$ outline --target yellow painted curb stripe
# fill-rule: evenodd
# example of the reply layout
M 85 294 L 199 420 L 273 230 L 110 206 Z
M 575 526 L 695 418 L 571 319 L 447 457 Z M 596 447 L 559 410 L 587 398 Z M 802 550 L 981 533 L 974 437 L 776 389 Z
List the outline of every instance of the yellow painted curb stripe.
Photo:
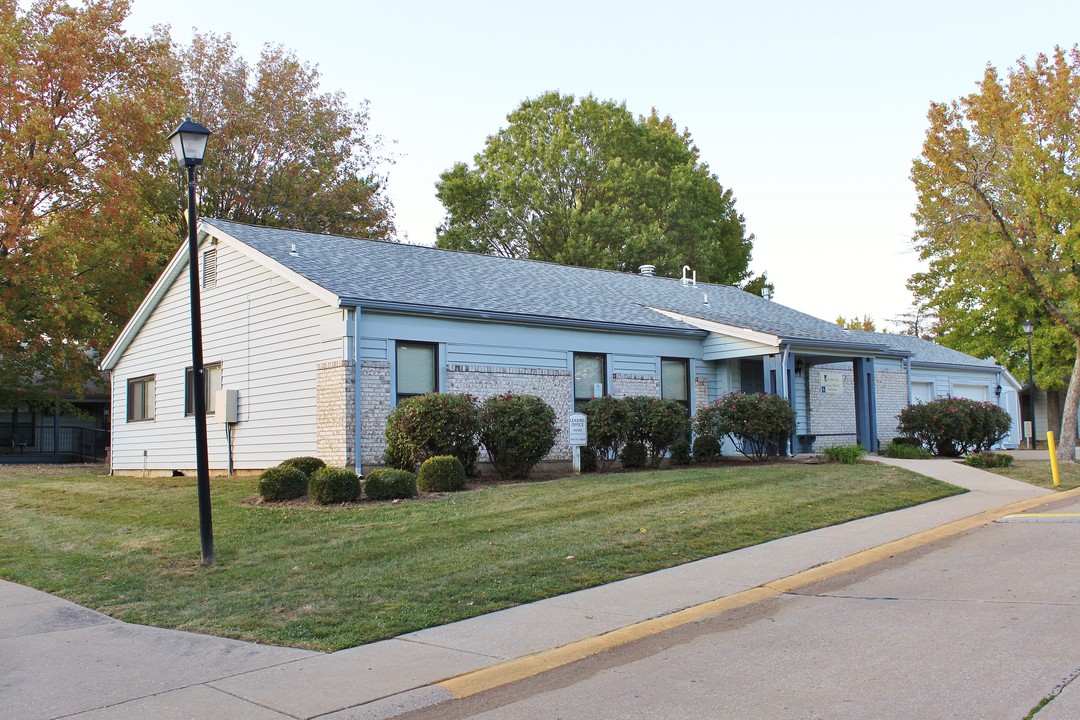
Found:
M 1080 517 L 1080 513 L 1025 513 L 1022 515 L 1010 515 L 1005 517 Z
M 530 677 L 699 620 L 775 597 L 852 571 L 912 549 L 958 534 L 1006 516 L 1048 503 L 1080 496 L 1080 487 L 1069 491 L 1027 499 L 987 511 L 891 542 L 802 572 L 663 616 L 643 621 L 602 634 L 463 674 L 436 683 L 457 698 L 462 698 Z

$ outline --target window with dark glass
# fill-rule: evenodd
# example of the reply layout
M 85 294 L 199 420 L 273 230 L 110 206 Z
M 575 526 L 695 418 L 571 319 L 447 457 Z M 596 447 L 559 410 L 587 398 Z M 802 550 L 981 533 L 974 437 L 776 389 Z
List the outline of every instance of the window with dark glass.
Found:
M 437 366 L 437 345 L 428 343 L 398 342 L 396 346 L 396 365 L 397 399 L 399 403 L 406 398 L 438 391 Z
M 217 391 L 221 389 L 221 377 L 222 370 L 220 362 L 204 366 L 204 395 L 206 411 L 209 416 L 215 413 L 215 400 Z M 192 366 L 185 369 L 185 416 L 194 416 L 194 375 Z
M 153 420 L 155 416 L 155 403 L 156 385 L 155 376 L 151 376 L 129 379 L 127 385 L 127 422 Z
M 606 393 L 606 377 L 605 356 L 601 354 L 595 354 L 575 353 L 574 358 L 574 412 L 580 412 L 582 407 L 591 400 L 597 397 L 603 397 Z
M 689 359 L 661 358 L 661 396 L 666 399 L 675 400 L 689 409 L 690 390 L 689 383 Z

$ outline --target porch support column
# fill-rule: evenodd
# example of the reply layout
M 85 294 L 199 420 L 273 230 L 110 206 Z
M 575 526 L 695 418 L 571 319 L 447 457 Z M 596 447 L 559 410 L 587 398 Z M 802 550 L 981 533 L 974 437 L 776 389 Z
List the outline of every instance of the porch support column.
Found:
M 874 370 L 874 358 L 853 358 L 853 371 L 855 402 L 856 433 L 858 443 L 869 452 L 877 452 L 876 402 Z

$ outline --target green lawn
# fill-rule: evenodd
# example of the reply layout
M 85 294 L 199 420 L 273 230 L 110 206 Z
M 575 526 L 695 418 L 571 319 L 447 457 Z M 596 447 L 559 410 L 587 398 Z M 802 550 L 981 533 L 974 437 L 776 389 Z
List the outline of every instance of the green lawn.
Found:
M 1012 467 L 987 470 L 991 472 L 1042 487 L 1053 488 L 1052 472 L 1049 460 L 1040 461 L 1036 460 L 1016 460 Z M 1080 487 L 1080 464 L 1059 465 L 1060 490 L 1066 490 Z
M 256 481 L 247 478 L 212 481 L 217 567 L 205 568 L 199 564 L 196 487 L 193 478 L 134 479 L 82 474 L 0 474 L 0 577 L 45 590 L 127 621 L 283 645 L 333 651 L 644 573 L 782 537 L 959 493 L 960 489 L 888 466 L 779 464 L 758 466 L 740 463 L 714 468 L 586 476 L 542 482 L 487 486 L 474 491 L 396 504 L 363 504 L 325 509 L 251 505 Z

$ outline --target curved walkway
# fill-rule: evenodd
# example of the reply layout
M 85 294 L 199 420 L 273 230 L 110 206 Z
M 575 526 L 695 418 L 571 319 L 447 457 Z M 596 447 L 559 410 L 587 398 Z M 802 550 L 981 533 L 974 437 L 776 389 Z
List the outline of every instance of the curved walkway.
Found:
M 1052 501 L 1080 497 L 1080 491 L 1056 493 L 944 460 L 877 460 L 967 488 L 969 493 L 771 542 L 646 575 L 331 654 L 260 645 L 123 623 L 39 591 L 0 580 L 0 706 L 6 716 L 28 720 L 63 718 L 95 720 L 231 718 L 237 720 L 321 718 L 357 720 L 387 717 L 517 679 L 704 616 L 848 571 L 854 562 L 864 564 L 949 534 Z

